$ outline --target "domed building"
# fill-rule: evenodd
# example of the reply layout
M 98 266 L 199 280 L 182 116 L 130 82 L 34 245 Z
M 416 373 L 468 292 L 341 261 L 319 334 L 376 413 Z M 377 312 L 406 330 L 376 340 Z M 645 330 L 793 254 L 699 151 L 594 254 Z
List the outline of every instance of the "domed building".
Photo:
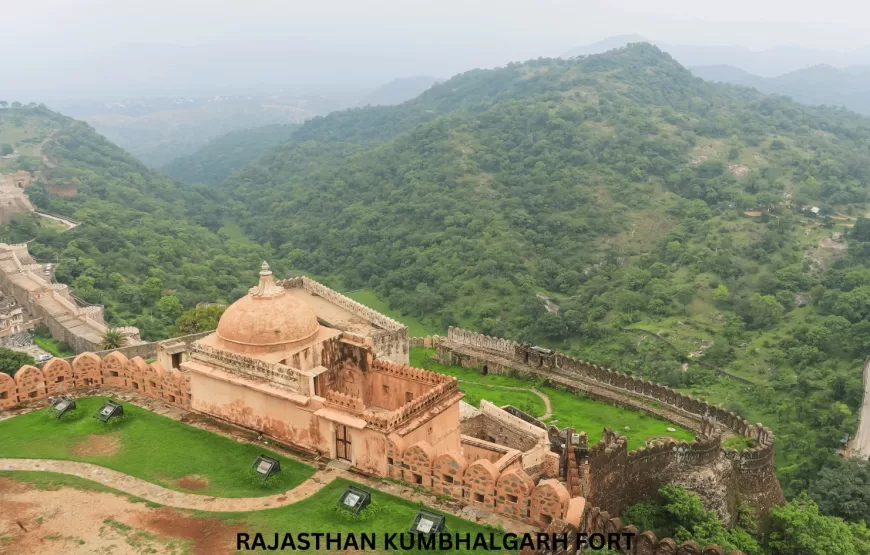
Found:
M 259 283 L 224 311 L 215 332 L 191 344 L 180 370 L 190 377 L 191 409 L 258 431 L 276 441 L 333 458 L 342 459 L 367 472 L 382 476 L 388 475 L 390 445 L 412 445 L 423 440 L 431 448 L 433 456 L 460 451 L 459 404 L 462 395 L 454 378 L 392 362 L 391 358 L 407 361 L 407 328 L 389 329 L 396 322 L 365 308 L 306 278 L 277 282 L 265 261 L 259 275 Z

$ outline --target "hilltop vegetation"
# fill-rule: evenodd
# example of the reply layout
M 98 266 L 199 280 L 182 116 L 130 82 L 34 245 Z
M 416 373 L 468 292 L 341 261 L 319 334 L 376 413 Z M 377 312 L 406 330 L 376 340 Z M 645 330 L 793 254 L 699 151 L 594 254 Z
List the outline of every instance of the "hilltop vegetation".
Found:
M 266 153 L 276 146 L 288 140 L 299 126 L 295 124 L 276 124 L 250 129 L 237 130 L 213 139 L 194 153 L 176 159 L 163 167 L 162 171 L 171 177 L 190 183 L 203 183 L 215 185 L 223 181 L 235 170 Z
M 727 65 L 692 67 L 693 74 L 705 79 L 724 82 L 752 87 L 766 93 L 773 93 L 788 96 L 804 104 L 840 106 L 866 114 L 870 113 L 870 102 L 867 97 L 870 92 L 870 69 L 866 66 L 852 66 L 841 69 L 828 65 L 819 65 L 798 70 L 774 77 L 761 77 Z
M 113 325 L 138 325 L 146 339 L 164 338 L 182 311 L 202 301 L 230 301 L 245 293 L 263 258 L 270 258 L 268 249 L 221 234 L 223 208 L 193 186 L 181 190 L 169 179 L 152 171 L 93 131 L 88 125 L 53 113 L 42 106 L 0 110 L 0 127 L 19 121 L 44 132 L 33 139 L 37 144 L 52 134 L 43 151 L 50 165 L 35 156 L 26 160 L 35 168 L 42 168 L 43 178 L 26 190 L 33 204 L 41 209 L 65 215 L 83 223 L 72 231 L 38 227 L 28 218 L 1 228 L 0 240 L 11 242 L 34 241 L 28 245 L 32 255 L 40 260 L 58 262 L 55 278 L 72 286 L 75 295 L 87 302 L 105 304 L 107 321 Z
M 704 82 L 650 45 L 639 45 L 578 60 L 539 60 L 462 74 L 400 106 L 351 110 L 306 122 L 289 142 L 237 172 L 221 186 L 237 219 L 251 237 L 272 247 L 289 268 L 332 278 L 347 289 L 368 288 L 391 307 L 442 329 L 451 324 L 550 346 L 696 393 L 773 427 L 777 435 L 780 476 L 790 495 L 808 486 L 845 434 L 854 431 L 863 388 L 860 367 L 867 350 L 865 290 L 870 288 L 864 248 L 870 159 L 870 120 L 839 109 L 813 109 L 741 88 Z M 723 368 L 753 385 L 718 377 L 710 368 Z M 853 224 L 847 248 L 834 232 L 847 232 Z M 658 332 L 665 342 L 633 327 Z M 819 216 L 801 207 L 819 206 Z

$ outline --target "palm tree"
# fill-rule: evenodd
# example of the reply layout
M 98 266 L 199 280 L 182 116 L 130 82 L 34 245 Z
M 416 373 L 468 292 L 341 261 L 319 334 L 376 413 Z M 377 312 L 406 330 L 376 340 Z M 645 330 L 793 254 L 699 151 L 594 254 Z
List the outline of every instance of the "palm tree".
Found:
M 120 348 L 124 342 L 124 338 L 121 333 L 117 328 L 109 328 L 102 337 L 102 346 L 104 350 Z

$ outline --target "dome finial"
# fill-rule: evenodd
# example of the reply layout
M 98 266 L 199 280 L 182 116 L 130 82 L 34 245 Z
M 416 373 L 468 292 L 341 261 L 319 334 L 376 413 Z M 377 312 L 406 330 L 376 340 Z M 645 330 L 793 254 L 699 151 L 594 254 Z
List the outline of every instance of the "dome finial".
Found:
M 256 287 L 249 289 L 249 294 L 250 294 L 256 297 L 272 297 L 283 294 L 285 292 L 284 288 L 275 283 L 273 275 L 267 262 L 263 260 L 261 267 L 259 283 Z

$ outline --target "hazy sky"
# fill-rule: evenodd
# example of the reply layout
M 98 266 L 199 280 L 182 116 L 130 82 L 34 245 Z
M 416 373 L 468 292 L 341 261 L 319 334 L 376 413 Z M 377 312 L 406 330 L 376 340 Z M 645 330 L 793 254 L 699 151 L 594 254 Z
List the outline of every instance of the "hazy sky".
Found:
M 709 3 L 697 0 L 616 0 L 603 1 L 534 0 L 305 0 L 0 0 L 0 47 L 5 54 L 0 89 L 97 85 L 117 70 L 119 81 L 138 75 L 144 81 L 161 77 L 181 83 L 192 70 L 204 79 L 227 82 L 234 78 L 219 71 L 221 64 L 242 78 L 265 79 L 271 66 L 276 72 L 267 79 L 286 84 L 297 73 L 312 81 L 323 77 L 318 71 L 328 66 L 339 82 L 370 76 L 372 80 L 423 73 L 447 77 L 457 72 L 541 56 L 555 56 L 568 49 L 615 35 L 637 33 L 665 43 L 741 45 L 757 49 L 783 44 L 841 50 L 870 46 L 870 4 L 856 0 L 733 0 Z M 180 56 L 177 50 L 145 47 L 151 42 L 185 46 Z M 180 67 L 167 67 L 176 59 Z M 271 51 L 270 44 L 284 45 Z

